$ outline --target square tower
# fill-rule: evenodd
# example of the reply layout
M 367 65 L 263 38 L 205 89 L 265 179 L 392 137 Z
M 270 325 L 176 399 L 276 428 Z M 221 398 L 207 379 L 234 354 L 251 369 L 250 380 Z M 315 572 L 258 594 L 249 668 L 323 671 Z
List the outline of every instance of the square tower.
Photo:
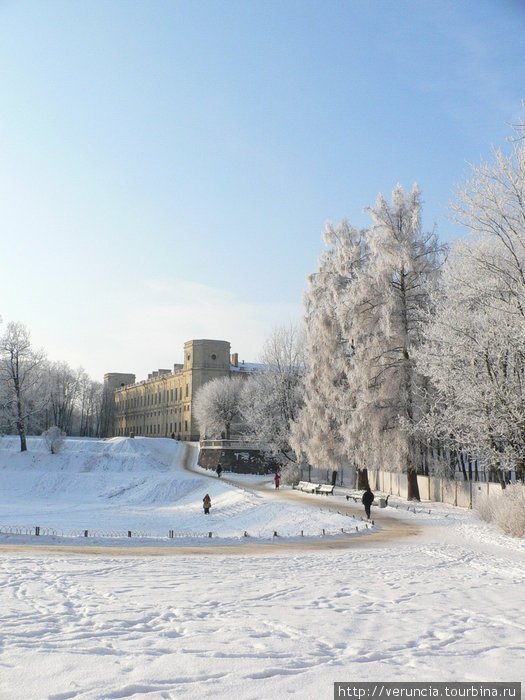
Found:
M 203 370 L 223 372 L 229 372 L 230 368 L 230 345 L 229 341 L 200 339 L 187 341 L 184 345 L 184 370 Z

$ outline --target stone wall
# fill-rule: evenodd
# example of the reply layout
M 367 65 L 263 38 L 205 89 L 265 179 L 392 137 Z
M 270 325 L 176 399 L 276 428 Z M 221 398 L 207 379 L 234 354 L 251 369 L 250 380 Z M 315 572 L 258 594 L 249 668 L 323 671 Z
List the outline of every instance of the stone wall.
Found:
M 421 501 L 441 502 L 465 508 L 472 508 L 481 494 L 490 496 L 501 492 L 501 486 L 497 483 L 466 481 L 454 481 L 441 478 L 418 475 L 418 483 Z M 368 470 L 370 488 L 407 499 L 407 475 L 402 473 Z
M 215 470 L 220 461 L 223 471 L 246 474 L 266 474 L 273 473 L 277 465 L 272 461 L 267 459 L 264 453 L 259 450 L 249 448 L 244 450 L 241 446 L 233 448 L 225 447 L 201 447 L 199 454 L 198 465 L 206 469 Z

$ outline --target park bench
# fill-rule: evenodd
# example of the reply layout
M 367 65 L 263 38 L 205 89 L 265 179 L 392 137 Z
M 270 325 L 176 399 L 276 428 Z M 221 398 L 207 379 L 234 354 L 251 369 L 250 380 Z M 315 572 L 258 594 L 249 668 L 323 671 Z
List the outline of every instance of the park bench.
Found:
M 333 485 L 326 484 L 322 484 L 316 491 L 316 493 L 326 495 L 333 495 L 334 487 Z
M 375 499 L 371 506 L 382 508 L 384 508 L 388 506 L 389 495 L 381 493 L 374 492 Z M 357 503 L 362 503 L 362 496 L 364 492 L 360 491 L 361 492 L 354 492 L 346 495 L 346 499 L 347 501 L 351 499 Z
M 300 481 L 294 488 L 301 491 L 314 494 L 321 485 L 308 482 Z

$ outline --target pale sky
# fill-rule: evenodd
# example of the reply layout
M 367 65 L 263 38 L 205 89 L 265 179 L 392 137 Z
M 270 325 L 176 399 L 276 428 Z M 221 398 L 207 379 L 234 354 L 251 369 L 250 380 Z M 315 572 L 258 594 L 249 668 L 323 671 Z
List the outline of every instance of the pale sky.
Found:
M 45 348 L 50 358 L 85 368 L 95 380 L 108 371 L 134 372 L 140 380 L 154 369 L 182 361 L 184 341 L 194 338 L 228 339 L 242 360 L 255 361 L 274 327 L 299 318 L 306 276 L 315 270 L 325 221 L 346 218 L 357 227 L 371 223 L 363 208 L 374 204 L 379 191 L 389 196 L 398 181 L 408 190 L 416 180 L 423 192 L 425 228 L 436 227 L 444 241 L 459 235 L 445 215 L 456 186 L 468 175 L 468 165 L 489 157 L 491 144 L 505 145 L 509 124 L 525 116 L 525 4 L 519 0 L 191 0 L 0 0 L 0 205 L 2 249 L 0 260 L 0 311 L 4 322 L 19 321 L 30 327 L 34 344 Z

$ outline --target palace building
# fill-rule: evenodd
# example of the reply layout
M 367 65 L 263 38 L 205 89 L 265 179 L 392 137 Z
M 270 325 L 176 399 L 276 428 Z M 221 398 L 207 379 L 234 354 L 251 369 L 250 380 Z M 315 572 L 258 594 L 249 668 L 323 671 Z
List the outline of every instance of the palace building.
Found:
M 237 353 L 230 355 L 230 345 L 229 341 L 200 339 L 187 341 L 184 345 L 184 364 L 175 364 L 172 369 L 159 369 L 149 374 L 147 379 L 137 382 L 134 374 L 108 373 L 104 376 L 104 384 L 106 391 L 114 395 L 113 412 L 113 435 L 118 436 L 138 435 L 152 437 L 174 437 L 179 440 L 188 441 L 196 441 L 200 438 L 198 425 L 194 417 L 192 408 L 196 393 L 207 381 L 237 373 L 250 373 L 257 365 L 240 363 Z

